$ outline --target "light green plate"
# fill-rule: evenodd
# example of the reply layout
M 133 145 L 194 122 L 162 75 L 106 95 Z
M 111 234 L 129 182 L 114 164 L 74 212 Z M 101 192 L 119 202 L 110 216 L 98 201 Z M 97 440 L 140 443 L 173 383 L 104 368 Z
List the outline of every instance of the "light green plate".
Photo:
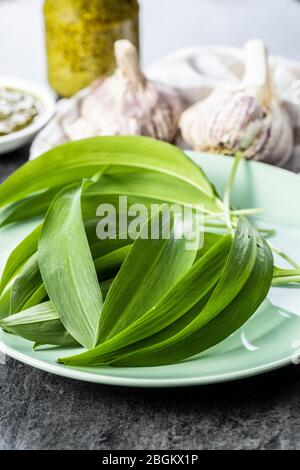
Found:
M 75 368 L 65 367 L 56 363 L 56 358 L 66 355 L 66 351 L 55 348 L 33 352 L 32 343 L 0 331 L 0 351 L 31 366 L 66 377 L 92 382 L 127 386 L 160 387 L 182 386 L 213 383 L 238 379 L 262 373 L 293 363 L 298 363 L 300 356 L 300 287 L 272 288 L 267 300 L 243 328 L 219 345 L 194 358 L 180 364 L 162 367 L 142 368 Z M 259 163 L 251 162 L 243 162 L 239 170 L 233 194 L 233 202 L 238 208 L 264 207 L 264 226 L 276 229 L 277 233 L 272 243 L 277 245 L 300 263 L 300 176 Z M 218 190 L 222 193 L 232 162 L 230 158 L 192 153 L 192 158 L 201 165 Z M 29 222 L 22 227 L 13 227 L 0 231 L 0 247 L 1 270 L 11 249 L 25 233 L 31 230 L 33 222 Z M 68 349 L 69 355 L 77 353 L 77 349 Z

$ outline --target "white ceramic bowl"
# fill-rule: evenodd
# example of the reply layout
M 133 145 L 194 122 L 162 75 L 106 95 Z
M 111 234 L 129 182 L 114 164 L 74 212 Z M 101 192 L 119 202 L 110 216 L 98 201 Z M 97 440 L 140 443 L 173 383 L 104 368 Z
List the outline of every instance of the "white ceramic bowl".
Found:
M 55 102 L 53 97 L 47 89 L 36 84 L 22 79 L 9 77 L 0 77 L 0 86 L 7 87 L 27 92 L 34 96 L 41 102 L 42 106 L 41 112 L 39 114 L 32 124 L 21 130 L 12 133 L 7 136 L 0 136 L 0 154 L 8 153 L 21 147 L 30 142 L 41 129 L 47 124 L 54 114 L 55 110 Z

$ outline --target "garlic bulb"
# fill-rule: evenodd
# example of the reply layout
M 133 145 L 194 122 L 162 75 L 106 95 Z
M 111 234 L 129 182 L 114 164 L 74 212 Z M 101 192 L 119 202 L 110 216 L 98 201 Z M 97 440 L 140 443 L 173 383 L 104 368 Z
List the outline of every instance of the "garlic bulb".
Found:
M 174 142 L 178 129 L 178 120 L 184 108 L 184 103 L 177 91 L 165 86 L 147 80 L 139 67 L 137 49 L 128 40 L 122 40 L 115 43 L 115 51 L 117 66 L 115 73 L 110 77 L 103 80 L 96 81 L 92 86 L 90 93 L 84 97 L 79 105 L 80 116 L 73 119 L 69 117 L 64 118 L 61 123 L 64 131 L 68 139 L 75 140 L 80 138 L 101 135 L 143 135 L 170 142 Z
M 244 153 L 245 157 L 283 166 L 290 158 L 293 150 L 293 131 L 290 118 L 272 87 L 271 83 L 267 52 L 263 42 L 259 40 L 248 41 L 245 47 L 245 76 L 238 89 L 231 89 L 227 88 L 217 89 L 205 100 L 198 103 L 183 113 L 180 120 L 180 126 L 184 140 L 197 150 L 233 155 L 240 151 Z

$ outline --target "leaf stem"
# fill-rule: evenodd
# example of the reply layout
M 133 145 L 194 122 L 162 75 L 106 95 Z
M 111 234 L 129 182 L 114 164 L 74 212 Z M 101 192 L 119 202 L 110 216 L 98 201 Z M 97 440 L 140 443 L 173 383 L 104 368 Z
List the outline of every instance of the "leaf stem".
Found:
M 248 208 L 250 209 L 245 209 L 235 210 L 231 211 L 231 215 L 241 216 L 242 215 L 257 215 L 265 213 L 263 208 Z
M 289 276 L 277 277 L 273 278 L 272 285 L 272 286 L 285 285 L 283 284 L 294 283 L 300 283 L 300 275 L 296 276 Z
M 243 157 L 243 153 L 239 152 L 235 156 L 233 165 L 227 183 L 224 195 L 223 204 L 224 202 L 224 212 L 226 224 L 229 230 L 232 232 L 234 231 L 233 228 L 231 217 L 231 195 L 234 182 L 236 174 L 239 164 Z
M 286 261 L 293 267 L 296 269 L 300 269 L 300 265 L 296 263 L 293 259 L 283 252 L 278 248 L 272 244 L 270 242 L 269 245 L 273 252 L 280 256 L 280 257 Z
M 265 211 L 261 208 L 250 208 L 248 209 L 242 209 L 234 210 L 230 211 L 230 215 L 233 216 L 241 216 L 258 215 L 263 213 Z M 208 214 L 210 215 L 205 215 L 205 219 L 207 220 L 212 219 L 222 219 L 225 217 L 224 212 L 218 212 L 220 213 Z
M 209 223 L 205 223 L 206 227 L 217 228 L 224 229 L 228 229 L 228 228 L 227 224 L 219 222 L 207 222 Z M 268 237 L 272 236 L 276 234 L 276 231 L 273 229 L 256 228 L 257 231 L 266 237 Z M 236 228 L 236 224 L 234 222 L 233 227 Z

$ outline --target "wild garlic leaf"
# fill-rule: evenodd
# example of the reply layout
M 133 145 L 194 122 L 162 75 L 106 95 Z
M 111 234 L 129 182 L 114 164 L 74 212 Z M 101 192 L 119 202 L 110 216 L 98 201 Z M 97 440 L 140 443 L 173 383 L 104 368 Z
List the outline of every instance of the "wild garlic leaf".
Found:
M 21 310 L 19 311 L 23 311 L 33 307 L 39 304 L 44 301 L 48 301 L 48 296 L 44 283 L 43 283 L 38 286 L 38 287 L 23 305 Z
M 247 281 L 252 271 L 257 255 L 257 239 L 258 235 L 247 219 L 241 218 L 238 224 L 230 253 L 221 278 L 216 287 L 210 299 L 205 312 L 209 312 L 209 315 L 215 315 L 224 307 L 231 302 Z M 203 312 L 202 316 L 204 319 L 205 315 Z
M 4 271 L 1 278 L 0 287 L 0 295 L 12 279 L 17 275 L 20 270 L 28 260 L 37 250 L 38 242 L 40 234 L 42 229 L 42 225 L 39 225 L 16 247 L 10 255 L 6 263 Z
M 28 196 L 35 192 L 80 181 L 84 178 L 91 177 L 100 171 L 103 167 L 116 166 L 124 168 L 143 169 L 165 174 L 194 187 L 201 193 L 213 199 L 216 198 L 215 190 L 200 168 L 195 164 L 179 149 L 171 145 L 156 140 L 143 137 L 118 137 L 99 137 L 68 143 L 51 150 L 35 160 L 28 162 L 10 176 L 0 187 L 0 205 L 4 206 Z
M 0 317 L 2 312 L 4 316 L 28 309 L 41 303 L 47 296 L 47 292 L 43 283 L 39 268 L 38 262 L 37 251 L 25 264 L 15 279 L 9 293 L 4 300 L 1 296 L 0 303 Z M 114 240 L 107 239 L 99 241 L 90 247 L 99 282 L 101 282 L 101 291 L 104 284 L 104 280 L 115 277 L 126 258 L 131 248 L 131 239 L 122 240 L 118 239 Z M 222 239 L 222 235 L 211 233 L 205 235 L 204 245 L 197 254 L 197 259 L 206 252 L 218 241 Z
M 0 319 L 4 318 L 8 316 L 10 311 L 10 302 L 11 290 L 11 286 L 3 292 L 0 298 Z
M 180 328 L 166 328 L 161 334 L 150 336 L 145 340 L 128 347 L 122 354 L 122 350 L 110 354 L 97 356 L 98 347 L 91 351 L 69 358 L 61 359 L 60 362 L 72 365 L 93 365 L 107 363 L 117 366 L 148 366 L 161 365 L 179 362 L 203 351 L 223 340 L 241 326 L 256 310 L 265 298 L 270 287 L 273 273 L 273 257 L 269 248 L 247 222 L 243 220 L 239 225 L 224 271 L 216 287 L 204 305 L 201 301 L 187 313 L 191 321 L 185 324 L 180 323 Z M 234 267 L 241 256 L 242 260 L 236 266 L 236 273 Z M 253 252 L 256 256 L 253 262 Z M 236 289 L 231 285 L 233 281 Z M 101 346 L 105 348 L 105 343 Z
M 10 316 L 0 321 L 0 327 L 26 339 L 41 344 L 64 346 L 78 345 L 78 343 L 72 338 L 64 327 L 56 310 L 53 306 L 51 302 L 48 301 L 25 311 Z
M 84 227 L 81 210 L 81 196 L 84 184 L 80 187 L 68 187 L 59 194 L 52 203 L 47 214 L 39 242 L 38 253 L 38 258 L 40 270 L 48 295 L 59 315 L 63 324 L 67 330 L 80 344 L 89 349 L 95 347 L 97 336 L 97 330 L 103 304 L 102 295 Z
M 41 303 L 47 296 L 47 292 L 43 283 L 39 268 L 38 262 L 37 251 L 25 264 L 15 279 L 9 294 L 6 299 L 0 299 L 0 317 L 2 310 L 4 316 L 28 309 Z M 102 240 L 91 246 L 91 250 L 98 278 L 101 283 L 101 291 L 104 279 L 110 279 L 116 276 L 131 248 L 131 239 L 123 240 L 113 240 L 107 239 Z M 205 241 L 204 245 L 197 254 L 197 258 L 203 254 L 217 242 L 222 239 L 222 236 L 214 233 L 207 233 L 205 236 Z
M 290 284 L 300 283 L 300 268 L 287 269 L 279 268 L 275 266 L 274 268 L 272 285 L 275 286 Z
M 214 246 L 223 239 L 226 234 L 222 234 L 210 232 L 204 232 L 203 246 L 200 247 L 197 253 L 196 260 L 197 261 Z M 205 225 L 204 230 L 206 227 Z
M 2 316 L 1 317 L 2 305 L 0 300 L 0 327 L 17 335 L 35 343 L 39 346 L 47 345 L 60 346 L 70 346 L 75 345 L 79 346 L 78 342 L 71 337 L 63 325 L 56 310 L 50 301 L 36 304 L 19 313 L 7 317 L 1 322 Z M 109 279 L 100 283 L 101 290 L 104 298 L 105 298 L 112 283 L 113 279 Z M 9 308 L 9 301 L 8 303 L 8 310 Z
M 191 309 L 205 299 L 205 304 L 207 301 L 207 295 L 216 285 L 221 275 L 227 260 L 228 255 L 232 242 L 232 235 L 227 235 L 210 248 L 171 289 L 156 305 L 119 333 L 87 353 L 82 354 L 81 360 L 86 361 L 90 364 L 100 364 L 108 361 L 117 356 L 136 348 L 140 346 L 142 340 L 146 338 L 152 339 L 155 334 L 155 340 L 158 344 L 164 337 L 164 329 L 169 330 L 173 328 L 173 323 L 178 324 L 180 318 L 186 316 Z
M 10 300 L 2 301 L 4 315 L 13 314 L 22 311 L 41 303 L 48 296 L 41 276 L 38 261 L 37 251 L 25 264 L 14 280 L 10 292 Z M 115 277 L 126 257 L 131 247 L 131 240 L 111 240 L 107 239 L 96 243 L 91 248 L 92 255 L 94 259 L 94 263 L 99 282 Z
M 122 265 L 129 253 L 131 249 L 131 245 L 123 247 L 95 260 L 94 263 L 97 274 L 99 281 L 103 281 L 103 280 L 112 278 L 112 277 L 116 276 Z
M 23 220 L 31 219 L 37 217 L 43 217 L 46 213 L 50 204 L 53 199 L 58 193 L 62 188 L 60 187 L 56 187 L 49 190 L 42 191 L 36 194 L 31 195 L 0 209 L 0 227 L 14 222 L 19 222 Z
M 229 304 L 226 298 L 226 292 L 224 292 L 224 307 L 216 316 L 213 312 L 214 307 L 211 303 L 209 309 L 206 305 L 196 318 L 185 328 L 162 343 L 152 345 L 119 358 L 112 362 L 112 366 L 146 366 L 161 365 L 179 362 L 202 352 L 219 343 L 241 327 L 255 312 L 267 296 L 269 290 L 271 285 L 273 269 L 273 256 L 268 246 L 263 239 L 257 236 L 257 245 L 256 258 L 251 273 L 246 282 Z
M 217 200 L 211 192 L 207 193 L 192 184 L 169 175 L 162 172 L 140 169 L 136 170 L 129 168 L 122 169 L 114 166 L 110 166 L 99 182 L 91 186 L 87 191 L 83 199 L 83 205 L 93 202 L 100 198 L 115 196 L 126 196 L 131 200 L 131 204 L 136 202 L 151 203 L 158 201 L 161 203 L 172 203 L 190 207 L 199 204 L 203 204 L 207 212 L 213 212 L 222 210 L 222 205 Z
M 19 276 L 15 280 L 12 286 L 10 309 L 10 314 L 14 314 L 32 306 L 33 303 L 38 304 L 42 302 L 47 295 L 40 272 L 37 251 L 27 262 L 23 268 Z
M 165 203 L 185 205 L 190 207 L 197 204 L 203 204 L 206 212 L 210 213 L 222 211 L 222 206 L 216 196 L 208 195 L 192 185 L 178 179 L 178 178 L 154 171 L 144 170 L 134 170 L 131 168 L 125 171 L 121 168 L 117 166 L 110 166 L 109 170 L 102 177 L 100 182 L 93 185 L 87 190 L 82 199 L 82 209 L 85 222 L 95 217 L 97 207 L 101 202 L 112 203 L 117 207 L 119 195 L 127 196 L 129 206 L 138 203 L 144 204 L 147 208 L 156 203 Z M 13 222 L 18 222 L 27 218 L 40 217 L 44 217 L 51 202 L 62 188 L 61 186 L 56 186 L 48 190 L 44 190 L 28 196 L 1 209 L 0 210 L 0 227 Z
M 113 284 L 106 299 L 99 325 L 99 331 L 98 344 L 121 331 L 150 309 L 155 307 L 160 300 L 185 273 L 192 266 L 197 253 L 198 247 L 192 250 L 186 250 L 188 239 L 184 234 L 181 238 L 175 236 L 179 223 L 169 210 L 168 206 L 163 206 L 162 210 L 157 212 L 147 224 L 142 228 L 140 236 L 134 243 Z M 172 219 L 171 230 L 168 238 L 164 239 L 163 233 L 170 220 L 164 216 L 170 212 Z M 157 239 L 151 239 L 151 226 L 158 226 L 162 219 Z

